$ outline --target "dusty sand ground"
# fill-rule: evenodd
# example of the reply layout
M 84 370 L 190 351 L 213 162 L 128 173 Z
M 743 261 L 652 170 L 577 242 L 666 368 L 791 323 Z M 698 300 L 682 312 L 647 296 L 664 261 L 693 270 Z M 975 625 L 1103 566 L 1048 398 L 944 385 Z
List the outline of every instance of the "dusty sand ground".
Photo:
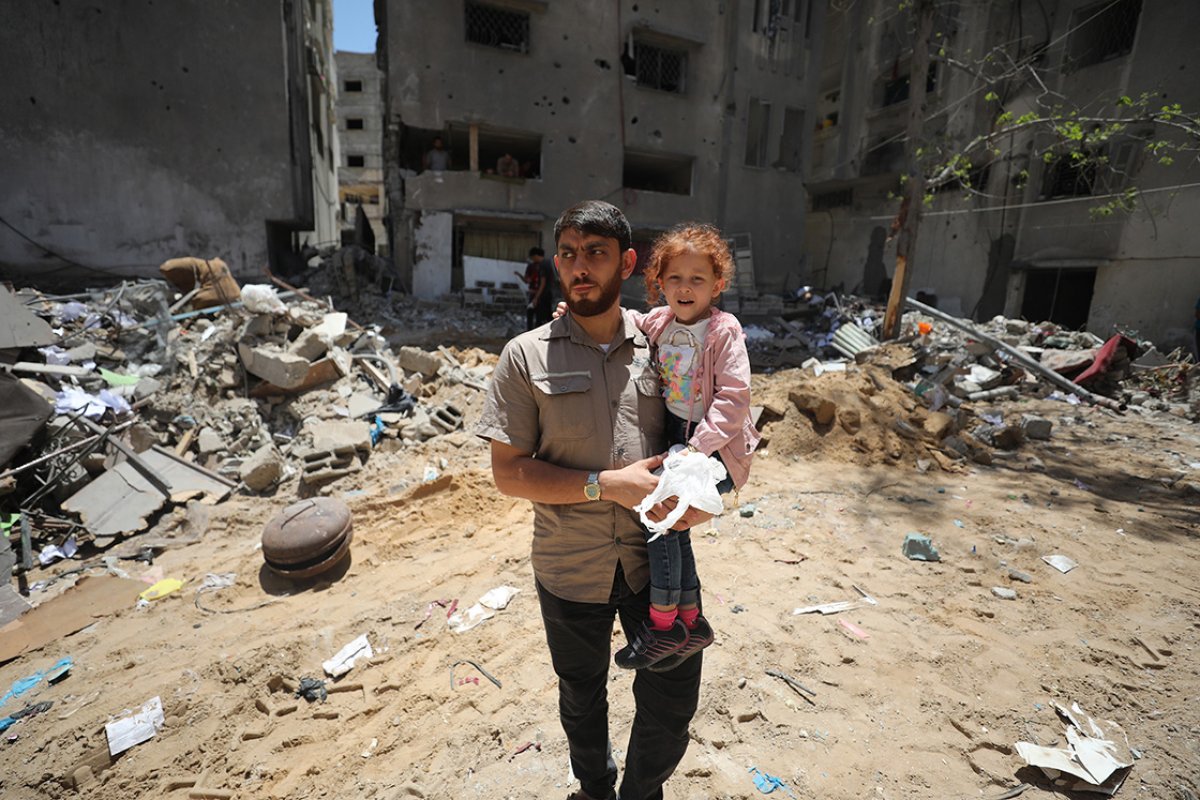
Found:
M 1043 411 L 1056 425 L 1051 442 L 1030 444 L 991 465 L 919 472 L 912 449 L 877 432 L 860 443 L 837 426 L 823 435 L 793 409 L 766 427 L 767 440 L 740 500 L 758 507 L 750 518 L 733 511 L 694 535 L 716 642 L 706 653 L 704 686 L 691 747 L 666 792 L 674 800 L 758 797 L 748 767 L 781 777 L 800 798 L 989 798 L 1024 780 L 1035 784 L 1023 797 L 1050 797 L 1049 783 L 1015 756 L 1015 741 L 1063 742 L 1051 702 L 1077 702 L 1092 714 L 1120 722 L 1140 756 L 1118 797 L 1195 798 L 1200 792 L 1200 493 L 1200 430 L 1173 417 L 1118 417 L 1110 412 L 1043 401 L 999 408 Z M 0 668 L 0 688 L 69 654 L 76 662 L 70 676 L 7 705 L 53 700 L 54 708 L 9 728 L 3 747 L 0 793 L 4 798 L 186 798 L 191 788 L 168 788 L 186 775 L 241 798 L 563 798 L 573 786 L 556 709 L 556 686 L 542 635 L 529 560 L 531 508 L 493 491 L 484 443 L 462 432 L 401 452 L 375 454 L 364 472 L 332 486 L 354 509 L 355 535 L 350 568 L 315 584 L 291 585 L 263 571 L 258 545 L 263 523 L 295 498 L 294 484 L 267 498 L 238 497 L 214 508 L 203 540 L 160 554 L 151 572 L 188 580 L 184 589 L 143 609 L 129 608 Z M 363 632 L 379 654 L 340 680 L 363 688 L 332 694 L 324 705 L 293 700 L 277 679 L 321 675 L 321 662 Z M 160 695 L 168 722 L 156 737 L 107 764 L 103 727 L 111 715 Z M 521 589 L 507 610 L 467 633 L 451 633 L 439 606 L 418 630 L 432 600 L 457 599 L 463 608 L 501 583 Z M 631 720 L 630 674 L 613 669 L 610 684 L 612 739 L 620 763 Z M 757 395 L 784 410 L 790 389 L 817 384 L 791 371 L 755 379 Z M 879 603 L 832 616 L 792 616 L 797 605 L 857 598 L 856 585 Z M 899 551 L 909 531 L 929 533 L 942 553 L 942 563 L 909 562 Z M 196 598 L 196 586 L 207 573 L 237 573 L 235 586 Z M 1039 560 L 1046 553 L 1066 553 L 1082 566 L 1062 575 Z M 816 692 L 811 702 L 765 671 L 781 669 Z M 84 763 L 93 763 L 95 779 L 75 789 L 68 778 Z M 450 669 L 460 659 L 474 659 L 503 683 L 499 689 L 466 664 Z M 478 414 L 479 396 L 462 389 L 469 424 Z M 1016 602 L 992 596 L 994 585 L 1016 589 Z M 1010 581 L 1009 566 L 1031 574 L 1030 584 Z M 444 477 L 422 487 L 427 465 Z M 857 639 L 843 620 L 870 636 Z

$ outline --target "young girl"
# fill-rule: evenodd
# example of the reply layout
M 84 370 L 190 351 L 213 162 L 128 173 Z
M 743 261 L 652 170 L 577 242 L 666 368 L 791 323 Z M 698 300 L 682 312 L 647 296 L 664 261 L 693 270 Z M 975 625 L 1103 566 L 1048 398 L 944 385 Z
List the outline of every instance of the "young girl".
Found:
M 645 273 L 648 301 L 656 304 L 662 296 L 667 302 L 644 315 L 634 312 L 635 321 L 655 347 L 667 410 L 666 433 L 669 445 L 679 444 L 721 460 L 729 475 L 717 488 L 723 493 L 746 482 L 753 453 L 761 437 L 750 419 L 750 366 L 742 329 L 735 316 L 712 306 L 732 279 L 734 264 L 728 245 L 714 226 L 688 222 L 670 230 L 655 242 Z M 670 531 L 647 544 L 651 575 L 651 617 L 631 643 L 616 653 L 615 663 L 622 668 L 667 671 L 713 642 L 713 630 L 699 611 L 699 586 L 689 531 Z

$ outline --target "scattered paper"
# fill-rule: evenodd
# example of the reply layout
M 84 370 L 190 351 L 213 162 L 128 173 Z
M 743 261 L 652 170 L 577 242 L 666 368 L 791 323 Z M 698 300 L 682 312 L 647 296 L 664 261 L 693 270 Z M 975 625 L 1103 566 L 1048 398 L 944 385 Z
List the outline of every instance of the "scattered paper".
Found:
M 105 725 L 110 755 L 115 756 L 133 747 L 154 737 L 158 730 L 163 726 L 165 719 L 160 697 L 156 696 L 145 703 L 139 712 L 125 712 L 126 716 L 121 717 Z
M 844 611 L 855 609 L 861 607 L 861 603 L 857 601 L 837 601 L 828 603 L 796 608 L 792 613 L 795 615 L 800 615 L 812 613 L 819 613 L 823 615 L 835 614 Z
M 1041 557 L 1043 561 L 1058 570 L 1064 574 L 1079 566 L 1077 562 L 1064 555 L 1055 554 Z
M 365 634 L 358 637 L 338 651 L 333 657 L 322 664 L 324 670 L 331 678 L 337 678 L 347 673 L 352 669 L 359 658 L 372 658 L 374 653 Z
M 1069 710 L 1055 703 L 1057 711 L 1067 723 L 1065 733 L 1068 745 L 1064 748 L 1049 748 L 1025 742 L 1015 743 L 1016 750 L 1028 765 L 1038 767 L 1060 787 L 1073 791 L 1087 791 L 1113 796 L 1123 783 L 1133 762 L 1127 738 L 1119 725 L 1110 721 L 1099 723 L 1085 714 L 1076 703 Z
M 838 623 L 853 636 L 862 640 L 868 640 L 870 635 L 860 627 L 843 619 L 839 619 Z
M 460 610 L 448 616 L 447 623 L 451 630 L 456 633 L 461 633 L 471 629 L 496 615 L 496 611 L 505 609 L 511 600 L 520 590 L 514 587 L 503 585 L 494 588 L 485 593 L 476 603 L 464 610 Z
M 61 547 L 51 544 L 42 549 L 38 556 L 40 564 L 44 566 L 52 563 L 58 560 L 70 558 L 77 552 L 77 544 L 73 534 L 64 543 Z

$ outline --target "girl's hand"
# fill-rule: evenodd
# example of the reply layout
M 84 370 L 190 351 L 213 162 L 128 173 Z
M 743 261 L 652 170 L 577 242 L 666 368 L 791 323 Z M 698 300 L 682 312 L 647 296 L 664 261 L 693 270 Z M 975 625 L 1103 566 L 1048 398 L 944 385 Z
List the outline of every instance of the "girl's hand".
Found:
M 567 313 L 568 308 L 565 302 L 559 300 L 552 314 L 552 318 L 556 319 Z

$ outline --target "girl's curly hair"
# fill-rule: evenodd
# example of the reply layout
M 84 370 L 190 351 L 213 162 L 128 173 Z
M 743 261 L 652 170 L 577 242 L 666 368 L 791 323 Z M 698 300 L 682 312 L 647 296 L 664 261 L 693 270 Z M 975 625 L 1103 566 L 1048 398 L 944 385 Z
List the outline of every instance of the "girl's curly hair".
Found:
M 705 256 L 710 260 L 716 280 L 724 280 L 727 288 L 732 281 L 734 273 L 734 262 L 729 246 L 717 228 L 706 223 L 688 222 L 673 227 L 655 241 L 644 273 L 648 301 L 652 304 L 657 304 L 661 297 L 659 283 L 660 275 L 673 258 L 692 252 Z

